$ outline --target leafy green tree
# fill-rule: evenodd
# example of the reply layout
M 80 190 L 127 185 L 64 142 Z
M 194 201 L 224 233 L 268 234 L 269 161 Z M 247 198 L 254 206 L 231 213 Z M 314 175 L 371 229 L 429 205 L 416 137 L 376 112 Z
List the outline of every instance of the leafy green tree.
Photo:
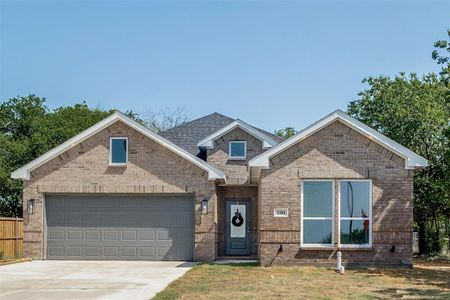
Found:
M 22 216 L 22 185 L 20 181 L 11 179 L 11 172 L 22 166 L 105 118 L 115 111 L 89 107 L 85 102 L 71 106 L 63 106 L 50 111 L 45 105 L 45 98 L 40 98 L 33 95 L 28 96 L 12 98 L 0 105 L 0 215 L 7 216 Z M 146 115 L 143 119 L 139 114 L 128 110 L 125 114 L 143 125 L 149 127 L 155 131 L 167 129 L 185 122 L 188 118 L 181 107 L 171 111 L 164 111 L 157 114 L 147 113 L 154 117 L 149 119 Z
M 442 225 L 450 216 L 450 204 L 447 186 L 445 182 L 447 169 L 444 153 L 448 152 L 448 135 L 450 116 L 450 107 L 447 100 L 448 88 L 444 82 L 436 74 L 430 74 L 420 77 L 414 74 L 407 75 L 401 74 L 394 78 L 390 78 L 385 76 L 371 77 L 362 81 L 370 87 L 358 94 L 358 99 L 349 103 L 348 108 L 349 114 L 429 160 L 429 167 L 416 172 L 414 186 L 414 217 L 419 230 L 419 247 L 421 253 L 427 253 L 438 252 L 442 242 Z
M 440 40 L 435 42 L 434 45 L 435 49 L 432 53 L 432 57 L 437 63 L 438 64 L 442 66 L 440 74 L 441 74 L 445 82 L 448 84 L 450 80 L 450 30 L 449 28 L 447 31 L 448 38 L 449 40 Z
M 13 98 L 0 105 L 0 215 L 9 216 L 22 216 L 22 186 L 20 181 L 11 179 L 11 172 L 86 129 L 111 114 L 113 110 L 105 111 L 88 107 L 86 103 L 77 104 L 73 106 L 61 107 L 51 111 L 45 106 L 45 98 L 40 98 L 33 95 Z
M 279 136 L 285 139 L 286 139 L 296 134 L 298 132 L 292 127 L 286 127 L 286 128 L 274 131 L 275 135 Z

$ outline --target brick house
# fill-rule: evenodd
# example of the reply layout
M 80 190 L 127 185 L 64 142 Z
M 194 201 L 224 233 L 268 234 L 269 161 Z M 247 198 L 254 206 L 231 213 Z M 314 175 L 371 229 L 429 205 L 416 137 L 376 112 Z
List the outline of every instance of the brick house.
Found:
M 344 263 L 348 265 L 387 265 L 408 266 L 412 265 L 413 175 L 414 169 L 428 166 L 425 159 L 340 111 L 335 111 L 286 140 L 241 121 L 216 113 L 195 120 L 157 134 L 119 113 L 114 114 L 12 173 L 12 177 L 23 181 L 24 224 L 24 255 L 37 259 L 184 260 L 211 262 L 224 257 L 257 258 L 262 265 L 285 264 L 319 264 L 333 261 L 337 250 L 341 251 Z

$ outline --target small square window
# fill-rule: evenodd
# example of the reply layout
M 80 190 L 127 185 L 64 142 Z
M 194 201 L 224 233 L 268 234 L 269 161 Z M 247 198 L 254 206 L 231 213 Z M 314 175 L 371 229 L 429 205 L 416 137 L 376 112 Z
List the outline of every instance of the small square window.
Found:
M 246 142 L 244 141 L 230 141 L 229 146 L 229 158 L 232 159 L 238 159 L 245 160 L 246 158 Z
M 110 140 L 110 165 L 123 166 L 127 164 L 128 162 L 128 142 L 127 138 L 117 137 L 112 137 Z

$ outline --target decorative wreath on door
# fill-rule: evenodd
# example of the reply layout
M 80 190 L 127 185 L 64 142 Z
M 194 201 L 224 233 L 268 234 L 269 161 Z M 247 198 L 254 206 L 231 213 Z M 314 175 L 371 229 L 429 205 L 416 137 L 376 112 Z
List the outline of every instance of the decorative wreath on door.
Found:
M 232 219 L 232 223 L 235 227 L 239 227 L 242 226 L 244 220 L 239 210 L 240 209 L 236 209 L 236 210 Z

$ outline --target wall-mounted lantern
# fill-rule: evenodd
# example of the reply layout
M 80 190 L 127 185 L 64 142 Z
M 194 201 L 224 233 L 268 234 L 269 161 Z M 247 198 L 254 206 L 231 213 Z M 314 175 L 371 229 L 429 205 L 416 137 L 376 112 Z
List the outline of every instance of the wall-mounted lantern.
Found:
M 208 200 L 209 199 L 205 198 L 201 201 L 201 212 L 203 215 L 207 215 L 208 213 Z
M 34 208 L 35 200 L 33 199 L 29 199 L 28 202 L 27 209 L 27 213 L 29 214 L 33 214 L 34 212 Z

